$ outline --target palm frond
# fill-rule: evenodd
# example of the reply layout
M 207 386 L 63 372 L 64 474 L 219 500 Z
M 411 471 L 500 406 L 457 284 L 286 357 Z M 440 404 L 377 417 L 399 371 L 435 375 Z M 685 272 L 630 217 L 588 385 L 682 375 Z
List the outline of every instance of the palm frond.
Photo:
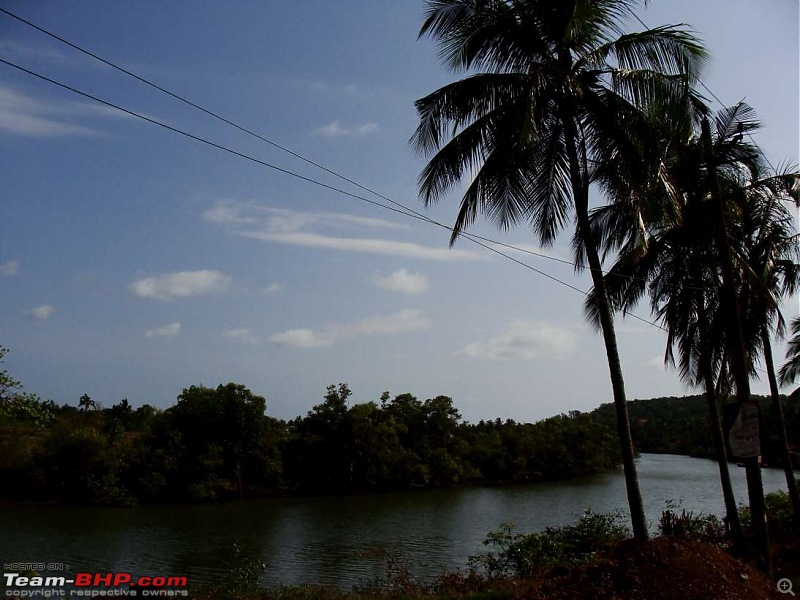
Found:
M 530 59 L 531 51 L 535 49 L 539 37 L 531 35 L 530 26 L 523 17 L 530 11 L 531 2 L 511 3 L 500 0 L 427 0 L 428 7 L 419 36 L 430 36 L 438 42 L 440 60 L 456 72 L 470 69 L 487 70 L 495 72 L 514 72 L 524 71 Z
M 596 68 L 611 62 L 624 71 L 646 70 L 666 75 L 679 75 L 687 77 L 690 82 L 696 80 L 707 59 L 707 52 L 694 33 L 687 29 L 685 25 L 669 25 L 623 35 L 598 47 L 583 57 L 587 65 Z
M 479 119 L 504 106 L 528 99 L 532 82 L 528 77 L 517 74 L 502 74 L 488 73 L 475 75 L 447 85 L 416 101 L 415 105 L 420 118 L 420 122 L 409 143 L 420 153 L 428 155 L 439 149 L 443 142 L 443 132 L 461 129 L 467 124 Z

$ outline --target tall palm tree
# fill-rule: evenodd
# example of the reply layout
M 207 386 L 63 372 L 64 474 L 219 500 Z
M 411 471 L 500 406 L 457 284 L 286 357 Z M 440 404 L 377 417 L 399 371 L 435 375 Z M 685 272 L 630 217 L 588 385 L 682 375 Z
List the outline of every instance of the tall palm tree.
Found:
M 462 198 L 453 229 L 451 245 L 481 211 L 503 229 L 527 221 L 544 246 L 551 245 L 574 214 L 580 261 L 585 258 L 600 299 L 599 321 L 608 359 L 634 537 L 647 539 L 647 528 L 634 460 L 624 384 L 611 308 L 607 301 L 596 239 L 589 223 L 590 186 L 602 182 L 602 171 L 594 168 L 614 158 L 615 162 L 639 161 L 643 154 L 638 150 L 649 123 L 643 109 L 654 104 L 672 106 L 672 99 L 685 100 L 685 91 L 706 55 L 698 41 L 682 27 L 666 26 L 623 35 L 622 23 L 642 1 L 626 0 L 427 0 L 428 9 L 420 34 L 436 38 L 443 62 L 455 71 L 473 73 L 415 102 L 421 121 L 411 140 L 415 147 L 431 158 L 420 176 L 420 193 L 426 204 L 437 201 L 461 181 L 474 175 Z M 633 163 L 625 165 L 633 187 L 638 170 Z
M 781 339 L 785 332 L 785 322 L 780 309 L 780 300 L 793 294 L 800 285 L 800 250 L 791 215 L 781 202 L 790 198 L 800 179 L 797 173 L 784 172 L 780 174 L 757 179 L 741 189 L 748 209 L 736 230 L 740 232 L 742 238 L 733 242 L 742 274 L 742 291 L 740 295 L 744 311 L 744 322 L 748 324 L 748 336 L 759 343 L 767 373 L 774 417 L 777 427 L 783 467 L 795 520 L 800 524 L 800 496 L 792 467 L 784 418 L 772 353 L 771 329 Z
M 792 234 L 791 217 L 779 202 L 791 197 L 799 175 L 787 172 L 765 176 L 763 155 L 755 145 L 744 142 L 742 136 L 758 126 L 754 111 L 743 102 L 717 113 L 713 137 L 695 131 L 684 139 L 674 138 L 649 194 L 631 203 L 620 202 L 595 210 L 591 216 L 593 226 L 606 251 L 618 250 L 619 258 L 606 277 L 610 302 L 617 310 L 628 310 L 649 290 L 652 308 L 668 331 L 666 362 L 674 363 L 673 346 L 679 349 L 681 377 L 691 384 L 704 386 L 708 398 L 728 517 L 733 522 L 738 521 L 729 480 L 714 382 L 720 383 L 731 359 L 732 332 L 730 306 L 724 311 L 725 272 L 720 263 L 723 250 L 719 232 L 707 226 L 717 220 L 718 205 L 712 198 L 716 190 L 724 210 L 724 246 L 731 250 L 734 292 L 739 298 L 744 334 L 746 379 L 754 373 L 753 359 L 760 351 L 770 356 L 769 327 L 776 316 L 778 332 L 784 327 L 778 307 L 780 299 L 798 286 L 797 241 Z M 763 492 L 757 467 L 757 479 L 748 471 L 748 486 L 761 559 L 768 568 L 765 528 L 759 532 L 757 513 L 763 509 Z M 585 304 L 589 319 L 598 320 L 598 299 L 594 290 Z M 708 166 L 708 136 L 714 155 L 715 170 Z M 647 221 L 642 235 L 641 214 L 658 217 Z M 701 123 L 707 110 L 699 107 Z M 733 527 L 734 539 L 741 534 Z
M 710 422 L 726 509 L 726 516 L 735 545 L 743 550 L 744 539 L 730 477 L 715 385 L 725 362 L 724 342 L 725 328 L 718 293 L 721 284 L 713 237 L 708 225 L 713 207 L 706 202 L 699 202 L 695 184 L 684 179 L 678 187 L 676 177 L 697 151 L 686 139 L 678 157 L 673 147 L 668 167 L 675 185 L 652 189 L 649 197 L 637 198 L 638 204 L 621 202 L 593 210 L 591 221 L 606 251 L 618 250 L 618 258 L 605 277 L 609 298 L 614 308 L 624 313 L 634 308 L 643 296 L 649 292 L 652 311 L 667 332 L 665 363 L 675 366 L 677 353 L 680 378 L 686 383 L 704 389 L 710 412 Z M 594 288 L 586 299 L 585 310 L 590 321 L 597 322 L 599 318 L 597 296 Z M 678 188 L 681 193 L 669 194 Z

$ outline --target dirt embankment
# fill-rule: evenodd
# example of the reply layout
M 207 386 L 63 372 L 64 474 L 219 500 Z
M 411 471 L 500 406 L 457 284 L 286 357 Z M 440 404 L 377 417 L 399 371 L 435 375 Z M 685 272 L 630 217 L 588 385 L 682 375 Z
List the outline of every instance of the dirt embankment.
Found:
M 610 600 L 755 600 L 775 597 L 773 585 L 755 568 L 734 558 L 724 550 L 704 542 L 687 541 L 674 538 L 656 538 L 644 543 L 627 540 L 598 561 L 552 578 L 537 589 L 524 592 L 519 598 L 558 600 L 589 599 Z

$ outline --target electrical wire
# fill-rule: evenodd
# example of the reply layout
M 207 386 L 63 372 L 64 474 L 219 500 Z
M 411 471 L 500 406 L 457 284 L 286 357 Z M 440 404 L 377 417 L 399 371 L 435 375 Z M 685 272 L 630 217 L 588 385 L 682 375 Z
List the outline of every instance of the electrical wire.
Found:
M 82 53 L 218 120 L 262 141 L 354 186 L 394 205 L 389 206 L 264 161 L 125 108 L 47 77 L 1 58 L 0 62 L 64 89 L 201 143 L 301 180 L 399 214 L 438 226 L 452 232 L 452 228 L 392 199 L 284 146 L 186 98 L 144 78 L 1 7 L 0 12 Z M 580 289 L 488 245 L 491 244 L 527 254 L 570 265 L 577 269 L 593 270 L 590 267 L 527 249 L 504 243 L 472 233 L 462 232 L 462 236 L 488 250 L 512 261 L 557 283 L 587 296 L 588 292 Z M 666 332 L 666 327 L 625 310 L 624 314 Z M 698 77 L 698 83 L 723 107 L 724 102 Z M 752 141 L 757 146 L 771 169 L 776 170 L 750 132 L 746 132 Z M 622 275 L 600 269 L 600 273 L 644 281 L 640 278 Z M 632 12 L 633 17 L 646 29 L 650 29 L 639 16 Z M 800 221 L 800 204 L 798 204 L 798 218 Z
M 211 147 L 287 175 L 337 193 L 345 195 L 417 220 L 429 221 L 415 214 L 392 207 L 283 168 L 178 128 L 121 106 L 48 77 L 4 59 L 0 58 L 1 63 L 56 86 L 124 113 Z M 536 268 L 476 239 L 467 238 L 474 243 L 490 251 L 572 290 L 588 296 L 587 292 L 560 279 Z M 656 327 L 663 329 L 660 325 L 633 314 L 628 313 L 633 317 Z
M 452 232 L 453 228 L 386 196 L 299 153 L 207 108 L 137 74 L 38 25 L 1 7 L 0 12 L 130 77 L 212 117 L 276 148 L 331 175 L 379 198 L 422 220 Z M 569 265 L 576 269 L 593 271 L 592 267 L 502 242 L 470 232 L 460 232 L 462 237 L 470 238 L 526 254 Z M 645 279 L 630 275 L 623 275 L 599 269 L 600 274 L 622 277 L 635 281 L 641 281 L 647 283 Z M 705 288 L 688 286 L 701 292 Z M 358 197 L 367 202 L 366 198 Z

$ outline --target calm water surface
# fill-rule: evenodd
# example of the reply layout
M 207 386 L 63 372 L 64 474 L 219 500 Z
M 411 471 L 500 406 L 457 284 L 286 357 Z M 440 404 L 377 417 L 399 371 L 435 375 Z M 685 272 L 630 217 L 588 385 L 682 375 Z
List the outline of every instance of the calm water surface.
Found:
M 387 556 L 400 555 L 414 566 L 414 574 L 424 578 L 466 565 L 468 557 L 484 550 L 482 543 L 486 533 L 505 523 L 512 523 L 521 531 L 530 532 L 574 522 L 587 508 L 597 512 L 626 511 L 627 504 L 622 471 L 600 476 L 555 483 L 366 495 L 341 498 L 300 498 L 251 501 L 205 506 L 146 507 L 127 509 L 81 508 L 25 508 L 0 510 L 0 560 L 9 561 L 64 562 L 79 570 L 128 571 L 142 575 L 186 575 L 191 583 L 216 581 L 226 569 L 235 542 L 247 553 L 261 556 L 269 566 L 263 577 L 264 585 L 314 583 L 349 586 L 385 576 Z M 724 511 L 716 462 L 671 455 L 643 455 L 637 461 L 640 483 L 652 532 L 656 528 L 660 512 L 670 500 L 691 511 L 721 515 Z M 782 471 L 769 469 L 762 470 L 765 492 L 786 489 Z M 744 469 L 731 466 L 737 502 L 747 502 Z

